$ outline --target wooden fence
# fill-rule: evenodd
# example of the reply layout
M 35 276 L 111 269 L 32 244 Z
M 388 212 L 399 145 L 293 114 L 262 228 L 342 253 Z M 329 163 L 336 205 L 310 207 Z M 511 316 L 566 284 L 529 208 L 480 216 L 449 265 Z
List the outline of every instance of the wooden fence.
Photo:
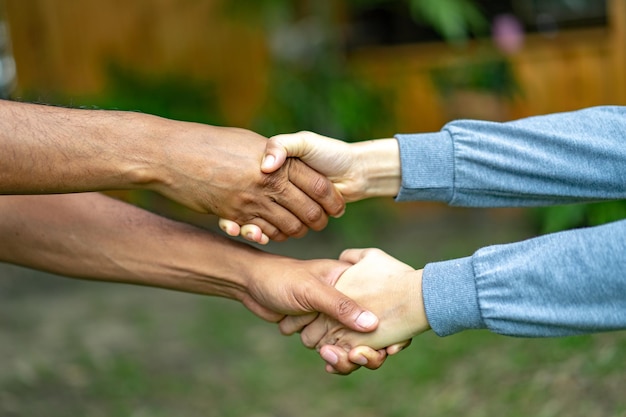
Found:
M 223 18 L 219 0 L 5 0 L 18 72 L 18 83 L 20 91 L 39 91 L 43 97 L 48 92 L 61 91 L 70 95 L 95 94 L 105 89 L 106 74 L 104 69 L 110 61 L 135 68 L 146 74 L 169 73 L 184 74 L 190 78 L 213 81 L 217 85 L 220 104 L 228 123 L 246 127 L 263 101 L 270 58 L 261 28 L 248 21 Z M 464 97 L 459 103 L 442 102 L 429 77 L 429 71 L 435 66 L 446 65 L 458 59 L 457 52 L 444 44 L 433 44 L 363 49 L 351 55 L 350 64 L 378 84 L 395 92 L 399 131 L 422 131 L 435 130 L 452 117 L 474 114 L 469 110 L 494 108 L 485 117 L 507 119 L 603 104 L 626 104 L 626 0 L 609 0 L 609 26 L 600 28 L 566 31 L 550 38 L 539 35 L 528 35 L 523 49 L 509 58 L 524 95 L 509 103 Z

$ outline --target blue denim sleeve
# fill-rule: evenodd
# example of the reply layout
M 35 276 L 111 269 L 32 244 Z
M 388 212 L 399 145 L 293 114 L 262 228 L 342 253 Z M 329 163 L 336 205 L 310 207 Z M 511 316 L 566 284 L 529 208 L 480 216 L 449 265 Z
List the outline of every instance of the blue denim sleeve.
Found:
M 573 112 L 534 117 L 506 123 L 475 121 L 458 121 L 450 123 L 437 133 L 396 136 L 399 144 L 402 167 L 402 185 L 396 201 L 419 200 L 441 201 L 451 205 L 480 207 L 533 206 L 626 198 L 626 107 L 604 106 Z M 423 271 L 423 295 L 428 319 L 434 331 L 442 336 L 473 328 L 486 328 L 501 334 L 532 337 L 557 336 L 621 329 L 626 329 L 626 277 L 622 273 L 626 266 L 626 220 L 602 226 L 547 235 L 522 242 L 483 248 L 470 257 L 428 264 Z
M 402 182 L 397 201 L 421 200 L 441 201 L 454 206 L 483 207 L 513 207 L 547 205 L 626 198 L 626 107 L 606 106 L 571 112 L 540 116 L 504 123 L 468 120 L 462 120 L 449 123 L 440 132 L 426 134 L 396 135 L 399 144 L 402 168 Z

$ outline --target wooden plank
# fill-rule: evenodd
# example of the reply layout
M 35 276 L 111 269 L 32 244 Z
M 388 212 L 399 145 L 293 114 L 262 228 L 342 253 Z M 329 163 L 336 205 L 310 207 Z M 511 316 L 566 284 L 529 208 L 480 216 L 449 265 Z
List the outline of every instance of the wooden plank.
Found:
M 616 95 L 615 100 L 615 104 L 619 104 L 626 105 L 626 0 L 609 0 L 608 4 L 609 10 L 611 33 L 612 31 L 612 46 L 614 53 L 614 71 L 613 75 L 614 83 L 613 87 Z

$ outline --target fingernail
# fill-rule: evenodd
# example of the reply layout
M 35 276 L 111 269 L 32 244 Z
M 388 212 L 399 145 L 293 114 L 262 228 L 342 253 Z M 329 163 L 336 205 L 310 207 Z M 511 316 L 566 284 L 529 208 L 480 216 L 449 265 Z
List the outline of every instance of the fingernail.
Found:
M 328 363 L 332 365 L 333 365 L 337 364 L 338 360 L 338 356 L 333 352 L 330 350 L 326 350 L 322 352 L 321 351 L 321 355 L 324 360 Z
M 368 361 L 366 357 L 362 355 L 360 355 L 355 358 L 354 358 L 353 362 L 357 364 L 362 366 L 367 365 Z
M 362 328 L 367 329 L 368 329 L 377 322 L 377 317 L 372 313 L 368 311 L 363 311 L 358 317 L 356 321 L 356 324 Z
M 267 168 L 271 167 L 274 163 L 275 161 L 275 157 L 272 155 L 266 155 L 263 160 L 262 162 L 262 166 L 263 168 Z

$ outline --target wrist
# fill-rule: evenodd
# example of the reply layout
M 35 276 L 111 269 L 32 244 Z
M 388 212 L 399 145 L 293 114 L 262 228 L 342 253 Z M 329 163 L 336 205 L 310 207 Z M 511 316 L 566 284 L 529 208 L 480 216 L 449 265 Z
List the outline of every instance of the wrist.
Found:
M 408 324 L 412 336 L 416 336 L 430 329 L 431 328 L 427 318 L 424 304 L 422 287 L 423 275 L 423 269 L 419 269 L 411 272 L 411 280 L 414 286 L 414 290 L 409 293 L 413 294 L 414 299 L 410 300 L 410 305 L 412 306 L 412 310 L 408 316 L 409 323 Z
M 364 181 L 362 188 L 363 198 L 378 197 L 393 197 L 399 192 L 401 181 L 401 171 L 398 141 L 393 139 L 382 139 L 359 142 L 354 144 L 355 148 L 356 158 L 359 168 L 360 176 Z
M 171 130 L 169 121 L 160 117 L 146 114 L 127 112 L 121 112 L 120 123 L 112 127 L 114 135 L 120 135 L 120 142 L 124 144 L 121 152 L 120 171 L 123 184 L 122 188 L 133 189 L 146 189 L 155 190 L 169 182 L 167 171 L 168 140 Z
M 172 253 L 180 256 L 166 256 L 169 271 L 168 276 L 174 280 L 182 291 L 222 297 L 240 301 L 248 296 L 250 286 L 257 277 L 257 260 L 261 260 L 260 251 L 250 246 L 188 226 L 191 232 L 181 236 L 185 238 L 177 243 L 173 242 L 170 246 Z M 178 227 L 188 227 L 182 224 Z

